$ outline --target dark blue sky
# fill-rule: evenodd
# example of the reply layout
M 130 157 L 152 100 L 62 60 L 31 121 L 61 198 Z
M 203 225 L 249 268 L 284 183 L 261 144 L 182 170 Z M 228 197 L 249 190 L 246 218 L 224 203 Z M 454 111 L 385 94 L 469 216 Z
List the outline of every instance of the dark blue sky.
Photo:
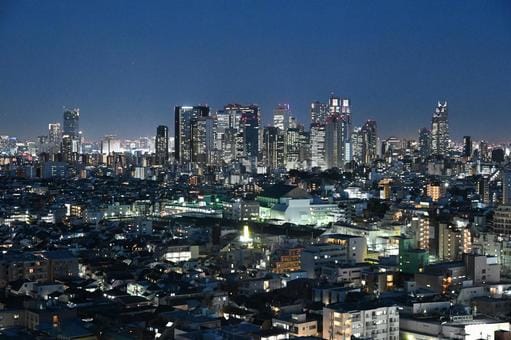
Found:
M 31 136 L 46 133 L 47 122 L 61 121 L 63 106 L 78 106 L 81 110 L 81 126 L 86 136 L 97 137 L 107 133 L 129 136 L 152 135 L 158 123 L 171 125 L 173 105 L 207 103 L 215 109 L 228 102 L 257 103 L 262 107 L 264 120 L 268 123 L 274 104 L 288 102 L 299 119 L 308 123 L 308 107 L 311 100 L 326 100 L 331 91 L 352 98 L 354 122 L 359 123 L 368 118 L 377 119 L 381 135 L 415 136 L 418 127 L 429 126 L 431 113 L 438 99 L 448 98 L 452 136 L 457 137 L 467 134 L 492 140 L 508 139 L 511 125 L 511 1 L 410 1 L 261 1 L 126 1 L 51 1 L 0 1 L 0 134 Z

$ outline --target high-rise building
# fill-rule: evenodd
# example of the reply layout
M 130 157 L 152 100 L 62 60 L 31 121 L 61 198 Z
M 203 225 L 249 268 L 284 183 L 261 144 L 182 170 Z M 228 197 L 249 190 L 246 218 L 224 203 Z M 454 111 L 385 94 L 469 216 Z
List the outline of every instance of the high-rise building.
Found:
M 492 229 L 494 233 L 498 235 L 502 235 L 511 236 L 511 205 L 500 205 L 495 209 L 494 213 Z
M 114 153 L 118 153 L 121 151 L 120 140 L 114 135 L 106 135 L 101 142 L 101 153 L 104 155 L 110 155 Z
M 427 158 L 431 153 L 431 132 L 429 129 L 425 128 L 421 128 L 419 131 L 419 136 L 418 145 L 419 153 L 422 158 Z
M 192 130 L 192 162 L 195 163 L 204 165 L 211 164 L 213 152 L 214 139 L 213 132 L 213 128 L 214 122 L 212 117 L 207 116 L 205 117 L 200 117 L 193 121 L 191 126 Z
M 469 158 L 472 156 L 472 144 L 471 137 L 469 136 L 464 136 L 463 139 L 463 152 L 462 156 L 468 159 Z
M 448 111 L 447 102 L 442 103 L 438 102 L 437 106 L 433 115 L 432 121 L 431 138 L 432 136 L 431 150 L 432 154 L 446 156 L 449 150 L 449 136 L 448 115 Z
M 311 114 L 311 123 L 320 123 L 324 124 L 326 122 L 326 118 L 328 115 L 328 106 L 325 104 L 318 101 L 316 101 L 311 103 L 310 116 Z
M 502 182 L 502 204 L 507 205 L 511 205 L 511 169 L 509 168 L 505 168 L 501 170 Z
M 363 157 L 362 153 L 363 143 L 362 127 L 355 127 L 352 132 L 351 139 L 352 155 L 353 159 L 357 162 L 362 162 Z
M 165 165 L 168 161 L 169 157 L 169 142 L 168 127 L 163 125 L 158 125 L 156 133 L 155 148 L 156 160 L 157 164 L 161 165 Z
M 377 128 L 376 121 L 372 120 L 368 120 L 361 128 L 362 142 L 362 162 L 365 164 L 369 164 L 377 158 Z
M 285 159 L 286 168 L 291 169 L 295 169 L 299 168 L 300 152 L 301 147 L 302 147 L 301 143 L 300 134 L 300 129 L 296 128 L 288 128 L 285 134 L 285 149 L 286 161 Z
M 311 123 L 310 136 L 311 160 L 311 167 L 318 167 L 323 170 L 327 168 L 326 160 L 325 139 L 325 125 L 320 123 Z
M 489 149 L 488 142 L 483 140 L 481 140 L 479 144 L 479 155 L 481 159 L 485 161 L 489 159 Z
M 77 140 L 68 135 L 63 135 L 62 137 L 61 148 L 62 160 L 69 163 L 76 161 L 78 157 L 77 155 L 78 153 L 78 144 Z
M 259 150 L 259 136 L 260 118 L 260 114 L 259 107 L 255 105 L 250 105 L 242 108 L 241 123 L 241 128 L 243 139 L 243 147 L 244 154 L 243 156 L 255 164 L 256 163 Z
M 327 168 L 338 167 L 342 167 L 347 162 L 351 160 L 351 127 L 349 114 L 331 114 L 327 119 L 325 127 L 325 151 Z
M 201 117 L 209 117 L 209 107 L 205 106 L 175 106 L 175 157 L 176 161 L 182 164 L 193 163 L 193 144 L 192 125 Z
M 48 142 L 57 144 L 60 143 L 62 134 L 61 127 L 60 123 L 50 123 L 48 126 Z
M 280 104 L 274 109 L 273 114 L 273 126 L 280 129 L 280 130 L 284 131 L 287 129 L 289 121 L 290 113 L 290 109 L 289 104 Z
M 276 127 L 266 127 L 263 131 L 263 161 L 266 166 L 271 169 L 284 168 L 285 164 L 285 135 L 283 131 Z
M 310 132 L 305 131 L 301 130 L 299 134 L 299 146 L 300 144 L 299 153 L 299 162 L 305 167 L 306 167 L 306 163 L 310 161 L 311 159 L 311 140 L 310 136 L 311 136 Z
M 70 136 L 73 139 L 77 139 L 80 137 L 79 134 L 80 130 L 79 129 L 79 119 L 80 115 L 78 107 L 74 109 L 66 110 L 64 111 L 63 126 L 63 134 Z

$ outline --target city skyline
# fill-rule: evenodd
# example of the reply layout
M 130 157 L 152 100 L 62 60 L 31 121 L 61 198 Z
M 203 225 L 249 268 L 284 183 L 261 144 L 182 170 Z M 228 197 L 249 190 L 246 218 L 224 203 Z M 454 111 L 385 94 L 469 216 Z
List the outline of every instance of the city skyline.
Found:
M 214 112 L 228 103 L 260 104 L 264 127 L 271 122 L 273 109 L 280 103 L 288 103 L 298 120 L 308 126 L 310 103 L 316 100 L 324 102 L 330 92 L 351 98 L 353 105 L 353 123 L 357 126 L 369 119 L 377 120 L 381 136 L 416 137 L 418 129 L 430 125 L 431 109 L 437 100 L 449 100 L 452 138 L 459 141 L 464 135 L 471 135 L 475 140 L 506 141 L 511 101 L 508 95 L 511 61 L 505 57 L 511 49 L 511 27 L 506 18 L 511 8 L 506 2 L 467 2 L 465 6 L 442 2 L 400 2 L 361 4 L 324 2 L 316 4 L 278 2 L 272 11 L 263 3 L 248 2 L 233 6 L 227 2 L 213 5 L 201 1 L 174 4 L 155 2 L 150 6 L 134 3 L 97 3 L 93 6 L 55 1 L 38 6 L 27 2 L 4 2 L 1 6 L 0 45 L 5 53 L 0 65 L 3 78 L 0 82 L 0 117 L 2 124 L 0 134 L 33 137 L 44 133 L 47 123 L 60 120 L 63 105 L 80 108 L 83 116 L 81 128 L 89 139 L 113 133 L 123 136 L 154 135 L 155 125 L 168 125 L 173 132 L 173 106 L 208 104 Z M 195 13 L 199 19 L 188 29 L 186 13 Z M 309 12 L 317 14 L 318 19 L 310 21 Z M 480 125 L 481 114 L 488 122 Z

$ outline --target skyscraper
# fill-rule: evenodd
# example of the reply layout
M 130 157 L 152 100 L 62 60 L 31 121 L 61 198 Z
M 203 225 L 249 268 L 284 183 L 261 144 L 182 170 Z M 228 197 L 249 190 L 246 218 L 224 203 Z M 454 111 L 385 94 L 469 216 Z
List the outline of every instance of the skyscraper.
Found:
M 501 170 L 502 182 L 502 204 L 507 205 L 511 205 L 511 168 L 507 167 L 506 167 Z
M 419 136 L 418 145 L 419 153 L 422 158 L 427 158 L 431 153 L 431 133 L 429 129 L 425 128 L 421 128 L 419 131 Z
M 285 135 L 285 153 L 286 157 L 285 164 L 286 168 L 291 169 L 295 169 L 299 168 L 300 152 L 301 147 L 302 147 L 301 143 L 300 132 L 301 132 L 299 128 L 288 128 Z
M 363 139 L 362 128 L 360 127 L 354 127 L 352 133 L 351 137 L 352 155 L 353 159 L 357 162 L 362 162 L 363 157 L 362 153 L 363 153 L 362 147 L 363 149 Z
M 213 118 L 209 116 L 202 116 L 204 117 L 199 117 L 193 121 L 191 126 L 192 132 L 192 162 L 198 164 L 204 165 L 211 164 L 212 160 L 214 142 L 213 129 Z
M 50 123 L 48 126 L 48 142 L 51 143 L 60 143 L 62 132 L 60 123 Z
M 78 139 L 79 137 L 79 119 L 80 115 L 78 107 L 74 109 L 66 110 L 64 111 L 63 126 L 63 134 L 70 136 L 73 139 Z
M 334 167 L 341 167 L 352 159 L 351 150 L 351 118 L 349 114 L 339 114 L 335 113 L 328 116 L 325 128 L 325 151 L 327 167 L 329 168 Z
M 472 144 L 471 137 L 469 136 L 464 136 L 463 139 L 463 157 L 470 158 L 472 154 Z
M 156 162 L 160 165 L 164 165 L 168 162 L 169 156 L 168 149 L 169 151 L 169 142 L 168 127 L 163 125 L 157 126 L 155 145 Z
M 327 168 L 325 150 L 325 125 L 318 123 L 311 124 L 310 137 L 311 159 L 311 167 L 318 167 L 323 170 Z
M 448 111 L 447 102 L 442 103 L 438 102 L 437 106 L 433 115 L 432 121 L 431 138 L 432 140 L 431 147 L 432 154 L 445 156 L 449 149 L 449 138 L 448 115 Z
M 362 162 L 366 164 L 370 164 L 374 160 L 377 158 L 377 128 L 376 121 L 372 120 L 368 120 L 361 128 L 362 140 Z
M 255 105 L 251 105 L 242 108 L 241 123 L 241 127 L 243 138 L 244 153 L 244 157 L 252 162 L 257 161 L 257 158 L 259 150 L 259 138 L 260 116 L 259 107 Z
M 273 126 L 283 131 L 287 129 L 289 121 L 290 113 L 290 109 L 289 104 L 278 104 L 273 111 Z
M 327 105 L 318 101 L 316 101 L 311 103 L 310 116 L 311 114 L 311 123 L 325 123 L 327 115 L 328 115 L 328 109 Z
M 285 166 L 285 147 L 284 132 L 276 127 L 266 127 L 263 131 L 263 159 L 265 166 L 271 169 L 284 168 Z
M 176 161 L 182 164 L 188 164 L 193 162 L 192 154 L 193 146 L 192 125 L 201 117 L 205 117 L 209 116 L 209 107 L 205 106 L 175 106 L 175 157 Z

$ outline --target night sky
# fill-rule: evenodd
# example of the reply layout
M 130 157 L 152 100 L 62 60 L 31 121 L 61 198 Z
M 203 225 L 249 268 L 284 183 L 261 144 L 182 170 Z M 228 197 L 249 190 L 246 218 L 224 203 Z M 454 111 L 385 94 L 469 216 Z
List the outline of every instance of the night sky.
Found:
M 511 114 L 511 1 L 411 1 L 274 1 L 127 1 L 68 1 L 12 1 L 0 0 L 0 134 L 30 137 L 45 134 L 49 122 L 62 120 L 62 106 L 80 107 L 82 129 L 86 137 L 95 138 L 111 132 L 126 137 L 153 135 L 158 124 L 172 125 L 173 105 L 209 104 L 214 110 L 230 102 L 261 104 L 264 121 L 269 123 L 273 106 L 279 103 L 289 103 L 295 115 L 303 122 L 309 123 L 308 106 L 312 100 L 326 101 L 331 91 L 351 98 L 354 122 L 358 124 L 369 118 L 377 120 L 381 136 L 416 136 L 418 127 L 430 126 L 430 117 L 438 99 L 448 99 L 451 133 L 456 139 L 466 134 L 493 141 L 510 140 Z

